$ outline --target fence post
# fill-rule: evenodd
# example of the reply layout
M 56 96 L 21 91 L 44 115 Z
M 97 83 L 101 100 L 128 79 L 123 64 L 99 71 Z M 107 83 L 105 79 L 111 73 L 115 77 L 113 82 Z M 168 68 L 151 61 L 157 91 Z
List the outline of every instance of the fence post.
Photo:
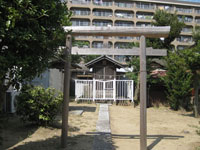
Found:
M 131 85 L 131 94 L 132 102 L 134 102 L 133 96 L 134 98 L 134 81 L 132 79 L 131 83 L 132 87 Z
M 113 93 L 114 103 L 116 100 L 116 79 L 114 77 L 113 84 Z
M 96 93 L 96 82 L 94 77 L 93 79 L 93 101 L 95 101 L 96 95 L 95 97 Z

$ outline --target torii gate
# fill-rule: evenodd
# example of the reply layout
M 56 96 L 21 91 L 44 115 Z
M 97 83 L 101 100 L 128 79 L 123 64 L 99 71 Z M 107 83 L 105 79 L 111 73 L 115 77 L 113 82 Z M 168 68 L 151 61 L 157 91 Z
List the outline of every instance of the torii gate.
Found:
M 146 37 L 156 38 L 167 37 L 170 31 L 170 26 L 160 27 L 120 27 L 112 26 L 106 27 L 84 26 L 70 26 L 68 27 L 64 27 L 64 30 L 69 33 L 66 40 L 66 48 L 65 52 L 66 60 L 65 64 L 64 87 L 64 92 L 63 90 L 64 96 L 63 107 L 62 124 L 61 146 L 66 148 L 67 144 L 68 124 L 69 97 L 70 79 L 70 66 L 71 64 L 69 55 L 73 54 L 88 55 L 140 55 L 140 150 L 147 150 L 147 133 L 146 100 L 147 96 L 146 91 L 146 56 L 167 56 L 167 50 L 157 50 L 150 48 L 146 48 Z M 134 36 L 132 37 L 139 36 L 140 38 L 140 48 L 126 49 L 97 49 L 93 48 L 91 49 L 71 48 L 71 35 L 75 35 L 100 36 Z

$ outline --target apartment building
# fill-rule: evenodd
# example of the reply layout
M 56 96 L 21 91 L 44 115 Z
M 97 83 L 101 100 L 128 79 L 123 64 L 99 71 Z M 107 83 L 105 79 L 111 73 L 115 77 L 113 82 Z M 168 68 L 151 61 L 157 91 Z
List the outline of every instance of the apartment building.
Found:
M 151 26 L 152 19 L 154 14 L 157 9 L 165 10 L 171 13 L 177 12 L 179 19 L 184 19 L 186 26 L 182 31 L 180 36 L 172 43 L 175 47 L 177 49 L 181 50 L 188 46 L 193 44 L 192 35 L 192 31 L 196 26 L 200 25 L 200 2 L 193 0 L 120 0 L 68 0 L 67 5 L 69 10 L 71 10 L 73 14 L 72 19 L 71 17 L 72 26 L 136 26 Z M 103 41 L 107 41 L 108 45 L 106 46 L 109 48 L 130 48 L 130 42 L 135 42 L 139 41 L 139 37 L 109 37 L 105 38 L 102 36 L 97 36 L 93 37 L 89 36 L 77 36 L 75 40 L 82 41 L 89 44 L 87 46 L 94 48 L 100 48 L 105 46 Z M 117 59 L 122 59 L 119 61 L 123 61 L 123 57 L 117 57 Z

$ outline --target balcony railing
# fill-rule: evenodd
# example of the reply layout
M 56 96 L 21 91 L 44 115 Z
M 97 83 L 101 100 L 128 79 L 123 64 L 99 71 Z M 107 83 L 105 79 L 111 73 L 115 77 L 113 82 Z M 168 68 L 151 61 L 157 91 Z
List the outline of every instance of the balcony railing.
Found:
M 154 9 L 154 5 L 149 3 L 145 3 L 139 2 L 140 3 L 136 3 L 136 8 L 143 9 Z
M 73 15 L 85 16 L 90 15 L 90 11 L 88 10 L 72 10 Z
M 171 11 L 175 10 L 173 8 L 173 7 L 166 5 L 157 5 L 157 7 L 156 8 L 160 10 Z
M 112 21 L 93 21 L 92 25 L 93 24 L 95 26 L 112 26 Z
M 200 24 L 200 19 L 195 19 L 195 22 L 198 24 Z
M 134 14 L 130 12 L 116 12 L 115 15 L 117 18 L 133 18 L 134 16 Z
M 128 8 L 133 8 L 134 4 L 133 6 L 133 3 L 121 2 L 115 2 L 115 6 L 119 7 Z
M 90 21 L 88 20 L 71 20 L 72 24 L 72 26 L 89 26 L 90 25 Z
M 181 36 L 177 38 L 177 41 L 185 43 L 192 43 L 193 42 L 193 38 L 190 36 Z
M 87 5 L 91 3 L 91 0 L 70 0 L 70 3 L 74 4 L 83 5 Z
M 186 28 L 182 28 L 182 32 L 187 33 L 191 33 L 193 29 L 192 27 L 184 27 Z
M 200 9 L 195 9 L 195 12 L 198 14 L 200 14 Z
M 115 26 L 126 26 L 126 27 L 130 26 L 134 26 L 134 23 L 133 22 L 123 21 L 116 21 L 115 24 Z
M 99 11 L 95 10 L 97 11 L 93 11 L 93 15 L 96 16 L 110 17 L 112 17 L 112 15 L 113 15 L 111 11 L 105 11 L 101 10 L 103 11 Z
M 93 4 L 95 5 L 102 6 L 112 6 L 112 2 L 111 1 L 97 0 L 93 0 Z
M 186 13 L 192 13 L 193 11 L 193 9 L 189 8 L 180 8 L 178 7 L 176 8 L 177 12 Z

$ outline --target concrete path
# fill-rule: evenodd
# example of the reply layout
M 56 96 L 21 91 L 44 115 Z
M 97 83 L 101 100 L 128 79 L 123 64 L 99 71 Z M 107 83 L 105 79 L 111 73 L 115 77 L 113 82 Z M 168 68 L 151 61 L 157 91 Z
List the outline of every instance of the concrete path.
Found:
M 99 113 L 96 129 L 97 132 L 97 136 L 96 134 L 94 139 L 93 146 L 93 150 L 112 150 L 112 146 L 111 131 L 110 126 L 109 111 L 108 106 L 109 108 L 109 104 L 100 104 Z

